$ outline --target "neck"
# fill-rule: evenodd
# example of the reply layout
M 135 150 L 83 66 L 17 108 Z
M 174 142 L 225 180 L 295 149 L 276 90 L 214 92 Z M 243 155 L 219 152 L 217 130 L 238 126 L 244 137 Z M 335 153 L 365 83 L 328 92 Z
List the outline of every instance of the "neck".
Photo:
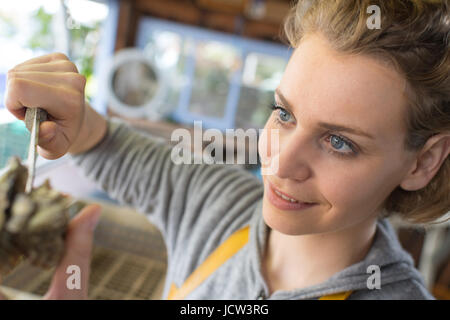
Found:
M 270 228 L 263 260 L 263 274 L 267 281 L 270 292 L 278 290 L 289 290 L 301 288 L 321 283 L 337 272 L 364 259 L 371 246 L 376 230 L 376 219 L 371 219 L 336 232 L 295 236 L 283 234 Z

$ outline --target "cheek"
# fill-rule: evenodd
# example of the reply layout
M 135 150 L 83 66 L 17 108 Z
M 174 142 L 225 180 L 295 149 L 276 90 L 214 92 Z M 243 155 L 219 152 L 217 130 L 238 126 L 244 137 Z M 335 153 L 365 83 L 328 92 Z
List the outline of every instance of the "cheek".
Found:
M 359 164 L 351 166 L 345 170 L 340 169 L 332 170 L 328 169 L 326 176 L 322 176 L 319 180 L 322 181 L 320 188 L 323 196 L 329 204 L 334 213 L 347 213 L 360 215 L 369 214 L 378 209 L 381 204 L 395 186 L 395 179 L 389 169 L 384 164 L 377 162 L 371 163 Z

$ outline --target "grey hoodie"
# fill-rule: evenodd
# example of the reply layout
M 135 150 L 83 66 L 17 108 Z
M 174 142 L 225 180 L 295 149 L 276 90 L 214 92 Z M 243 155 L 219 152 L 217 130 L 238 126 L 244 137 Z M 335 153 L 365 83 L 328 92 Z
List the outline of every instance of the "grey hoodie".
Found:
M 113 198 L 124 204 L 132 206 L 147 216 L 161 231 L 168 251 L 168 267 L 163 297 L 166 297 L 173 282 L 179 288 L 191 273 L 223 242 L 233 233 L 245 226 L 250 225 L 249 242 L 188 295 L 185 299 L 316 299 L 325 295 L 354 290 L 348 299 L 434 299 L 424 286 L 420 274 L 414 267 L 412 258 L 400 245 L 393 229 L 387 220 L 379 220 L 374 241 L 370 250 L 363 260 L 335 274 L 323 283 L 298 290 L 276 291 L 269 296 L 267 285 L 261 273 L 261 257 L 265 247 L 268 228 L 262 217 L 263 182 L 250 173 L 236 166 L 220 164 L 174 164 L 171 159 L 172 148 L 160 139 L 136 131 L 118 119 L 108 119 L 108 133 L 99 144 L 87 152 L 72 157 L 73 161 L 84 170 L 86 176 L 93 180 Z M 380 266 L 381 289 L 368 289 L 367 281 L 371 274 L 367 269 L 371 265 Z

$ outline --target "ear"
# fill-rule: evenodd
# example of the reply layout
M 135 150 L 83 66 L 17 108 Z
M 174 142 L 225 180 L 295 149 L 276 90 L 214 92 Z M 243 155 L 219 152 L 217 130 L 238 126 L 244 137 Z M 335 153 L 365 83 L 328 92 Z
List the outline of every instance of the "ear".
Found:
M 425 187 L 437 173 L 441 166 L 448 156 L 450 152 L 450 133 L 443 133 L 432 136 L 428 139 L 421 151 L 417 153 L 415 165 L 406 175 L 400 184 L 401 188 L 408 191 L 414 191 Z

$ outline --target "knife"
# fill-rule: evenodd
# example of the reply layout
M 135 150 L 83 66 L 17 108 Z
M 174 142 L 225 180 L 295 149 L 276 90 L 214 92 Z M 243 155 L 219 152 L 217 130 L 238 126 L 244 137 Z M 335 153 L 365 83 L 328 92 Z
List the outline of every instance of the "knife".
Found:
M 30 132 L 30 142 L 28 152 L 28 175 L 26 184 L 25 193 L 30 194 L 33 186 L 35 173 L 35 169 L 37 154 L 37 149 L 39 134 L 39 127 L 40 123 L 47 120 L 47 112 L 40 108 L 26 108 L 25 121 L 26 126 Z

